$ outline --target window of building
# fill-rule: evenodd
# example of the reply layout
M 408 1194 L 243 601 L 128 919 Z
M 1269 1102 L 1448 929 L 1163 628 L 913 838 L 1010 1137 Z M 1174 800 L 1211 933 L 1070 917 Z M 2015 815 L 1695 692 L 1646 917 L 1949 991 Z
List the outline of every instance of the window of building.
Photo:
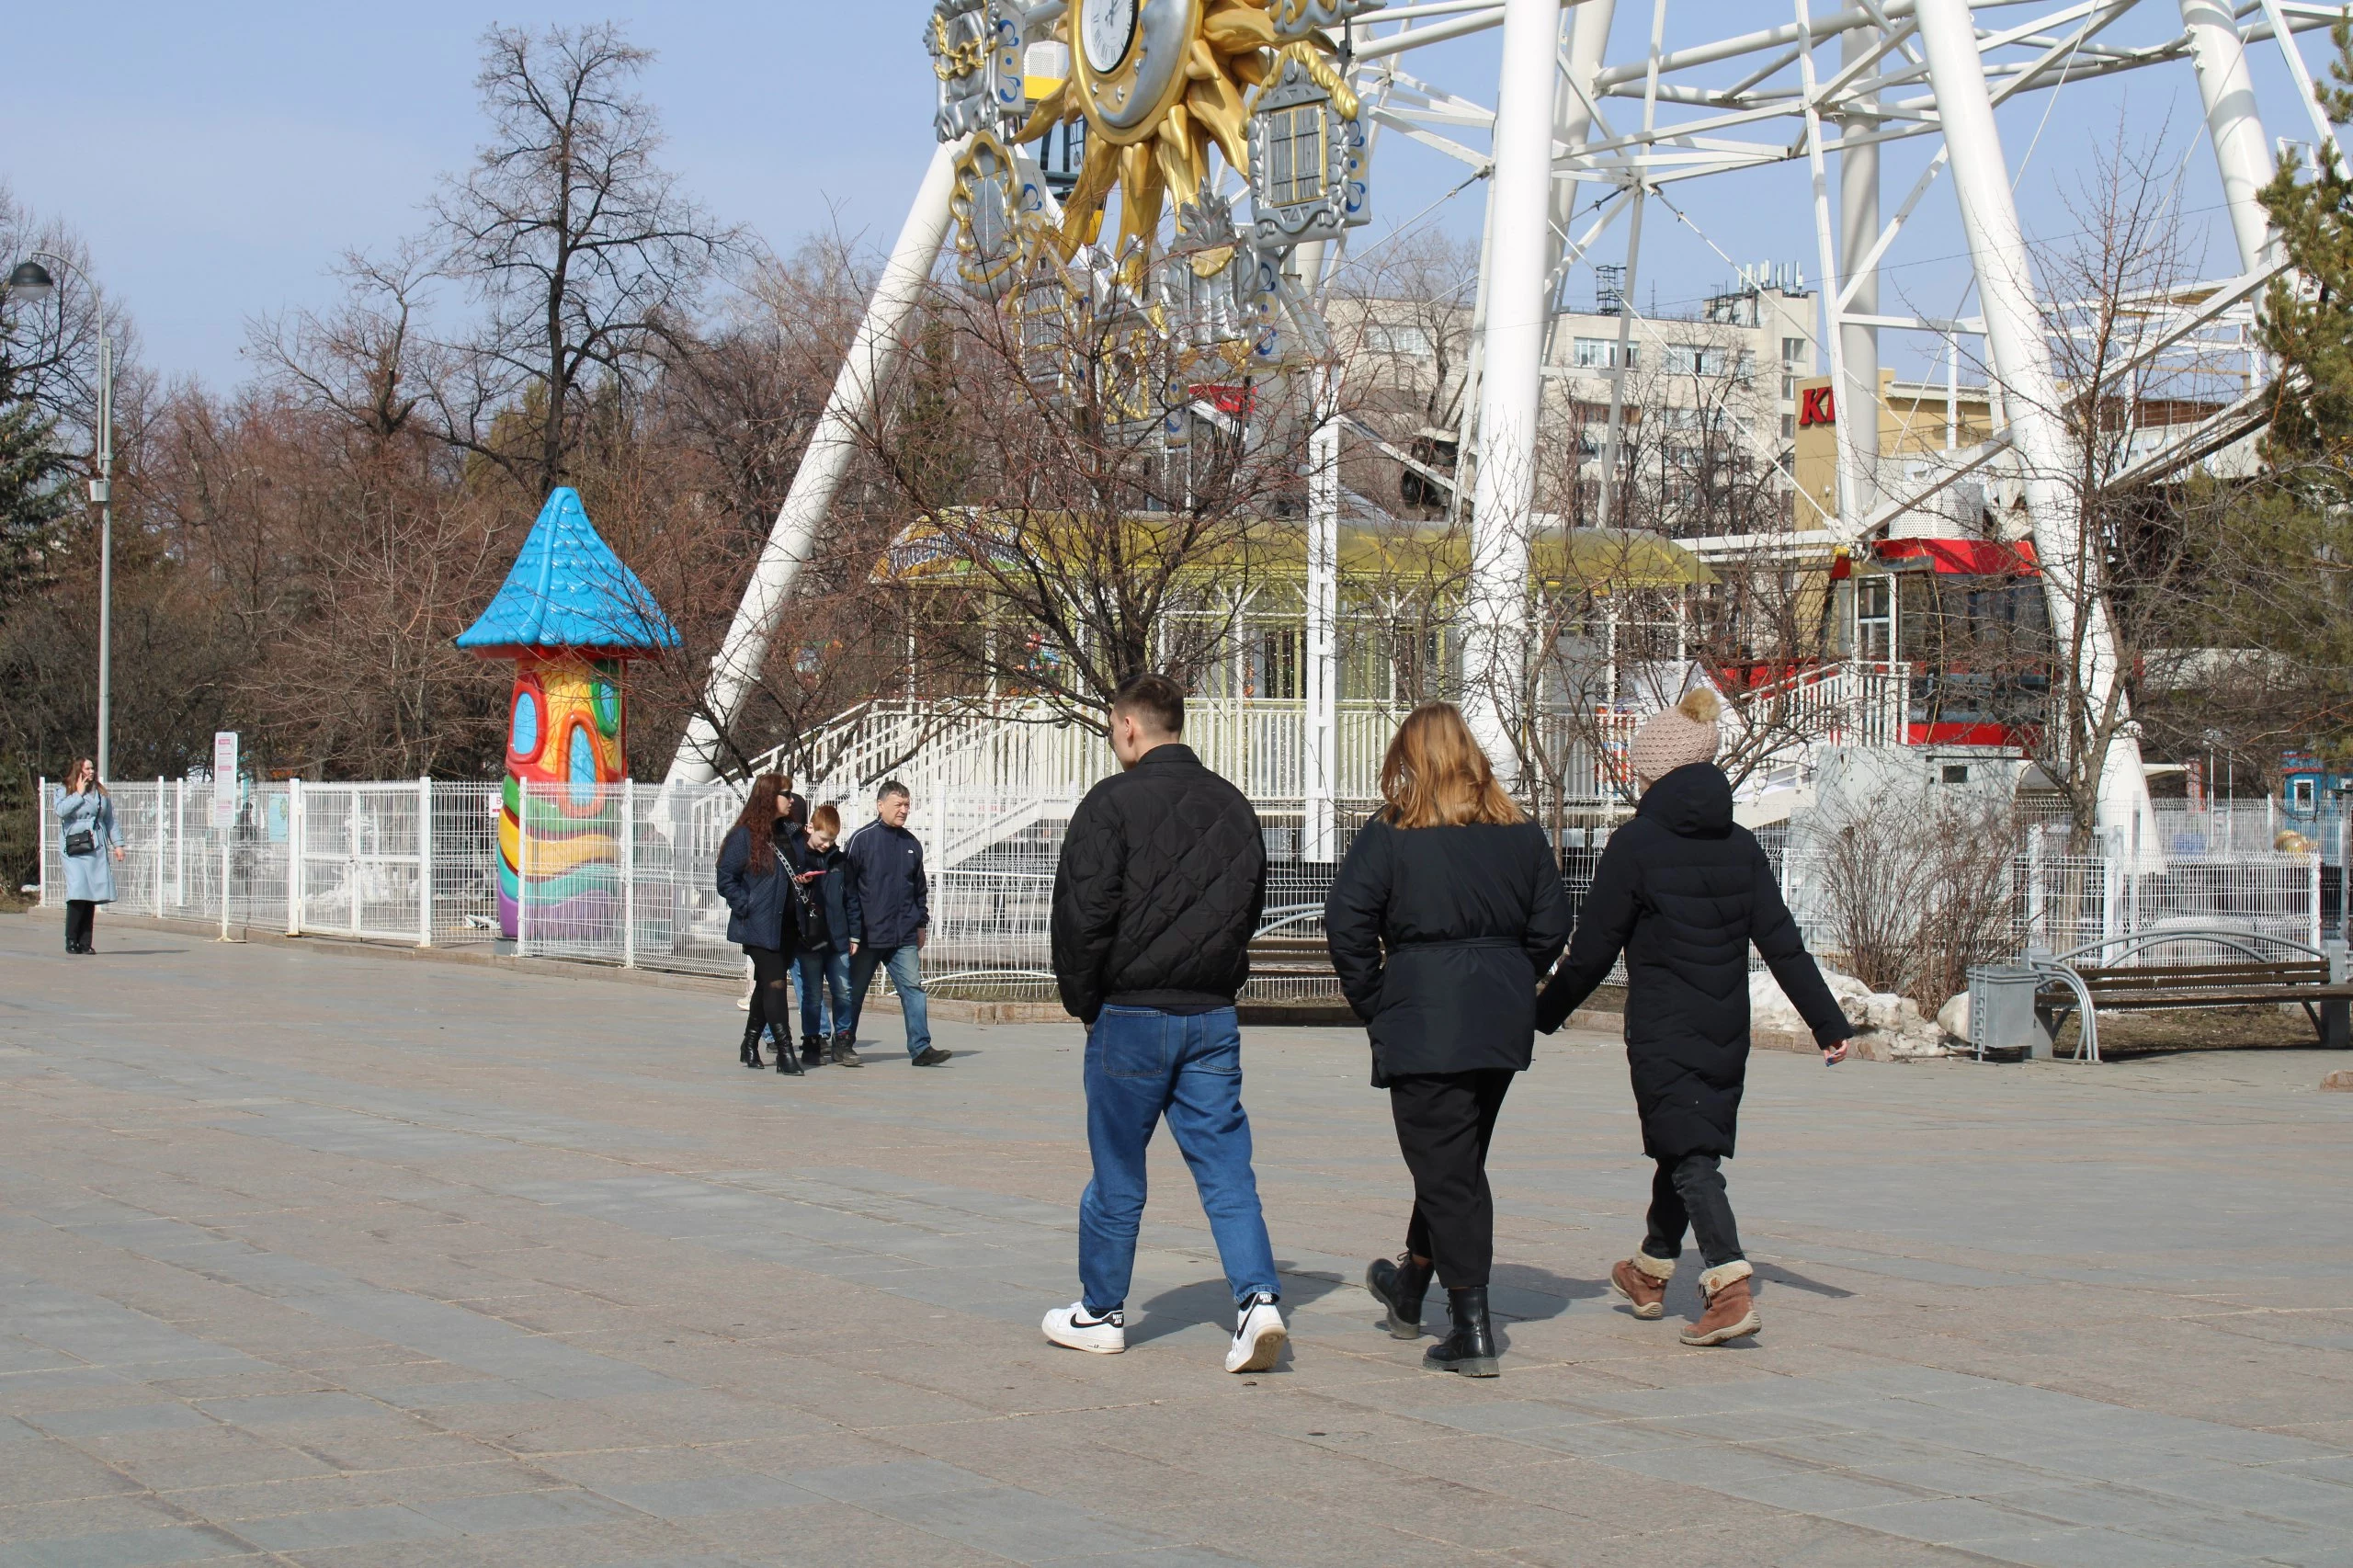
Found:
M 1855 579 L 1857 658 L 1869 662 L 1886 662 L 1893 659 L 1894 637 L 1893 579 L 1883 576 L 1867 576 Z
M 1781 439 L 1785 441 L 1793 440 L 1795 430 L 1795 415 L 1784 413 L 1780 417 Z
M 1725 368 L 1725 352 L 1720 346 L 1684 343 L 1667 345 L 1665 354 L 1664 364 L 1666 374 L 1711 376 L 1722 374 Z
M 1780 353 L 1782 367 L 1780 396 L 1786 401 L 1795 396 L 1795 381 L 1804 371 L 1806 339 L 1800 337 L 1783 337 L 1780 341 Z
M 2292 808 L 2301 812 L 2308 812 L 2313 810 L 2315 802 L 2315 781 L 2309 778 L 2300 778 L 2291 781 L 2290 791 L 2290 801 Z
M 1607 369 L 1618 365 L 1619 344 L 1614 338 L 1580 337 L 1574 339 L 1573 361 L 1577 368 L 1593 369 Z M 1629 343 L 1626 347 L 1624 362 L 1629 369 L 1639 366 L 1638 346 Z
M 1734 378 L 1743 385 L 1753 384 L 1756 372 L 1756 358 L 1753 351 L 1744 349 L 1738 353 L 1733 370 Z
M 1431 358 L 1433 349 L 1431 335 L 1426 327 L 1417 324 L 1393 324 L 1374 322 L 1366 328 L 1366 347 L 1371 353 L 1422 358 Z

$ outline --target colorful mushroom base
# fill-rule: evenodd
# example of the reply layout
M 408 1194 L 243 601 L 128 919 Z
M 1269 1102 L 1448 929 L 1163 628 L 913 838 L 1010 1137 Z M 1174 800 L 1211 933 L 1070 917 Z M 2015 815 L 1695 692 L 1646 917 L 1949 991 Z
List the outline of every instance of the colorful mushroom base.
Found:
M 626 771 L 624 661 L 676 648 L 678 636 L 640 582 L 597 534 L 575 491 L 563 486 L 551 493 L 501 587 L 479 619 L 455 640 L 457 646 L 485 658 L 513 658 L 516 667 L 499 834 L 498 910 L 502 936 L 517 938 L 528 909 L 531 938 L 561 942 L 568 931 L 605 931 L 620 912 L 622 834 L 628 831 L 619 787 Z
M 502 933 L 512 937 L 520 928 L 520 905 L 529 901 L 534 933 L 554 935 L 570 928 L 598 928 L 618 916 L 621 832 L 619 784 L 625 776 L 624 708 L 620 664 L 562 654 L 519 656 L 512 700 L 506 771 L 500 820 L 499 918 Z M 529 867 L 523 865 L 524 825 L 529 828 Z

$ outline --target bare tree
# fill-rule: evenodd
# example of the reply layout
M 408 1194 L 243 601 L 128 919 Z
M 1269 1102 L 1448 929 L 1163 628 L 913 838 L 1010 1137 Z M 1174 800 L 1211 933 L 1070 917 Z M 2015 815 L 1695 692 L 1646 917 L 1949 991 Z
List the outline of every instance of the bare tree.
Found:
M 534 33 L 506 27 L 486 32 L 478 86 L 494 131 L 467 176 L 449 181 L 436 204 L 434 237 L 442 268 L 472 289 L 482 312 L 481 332 L 461 345 L 455 373 L 438 394 L 444 437 L 494 464 L 535 497 L 569 475 L 594 403 L 608 397 L 629 401 L 691 325 L 702 287 L 715 268 L 745 250 L 742 232 L 717 222 L 654 161 L 661 143 L 657 115 L 631 86 L 653 55 L 627 42 L 610 23 Z
M 1967 968 L 2014 954 L 2013 896 L 2020 824 L 2008 802 L 1918 782 L 1841 794 L 1796 824 L 1789 854 L 1802 858 L 1825 925 L 1828 956 L 1875 991 L 1905 994 L 1932 1017 L 1947 999 L 1965 989 Z
M 935 684 L 1040 698 L 1057 712 L 1099 729 L 1109 696 L 1127 675 L 1152 668 L 1192 685 L 1227 653 L 1254 593 L 1300 557 L 1308 434 L 1324 412 L 1307 404 L 1309 375 L 1256 379 L 1188 358 L 1131 299 L 1097 310 L 1085 292 L 1064 292 L 1023 312 L 958 293 L 937 296 L 928 329 L 900 371 L 884 411 L 863 435 L 880 485 L 874 501 L 902 522 L 885 569 L 906 587 Z

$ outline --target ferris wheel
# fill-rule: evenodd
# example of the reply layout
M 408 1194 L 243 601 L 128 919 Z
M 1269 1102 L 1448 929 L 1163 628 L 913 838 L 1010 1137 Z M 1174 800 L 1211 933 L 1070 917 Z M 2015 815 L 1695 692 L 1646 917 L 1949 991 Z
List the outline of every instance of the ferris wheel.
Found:
M 1382 138 L 1404 139 L 1460 163 L 1486 195 L 1457 492 L 1472 523 L 1472 586 L 1463 607 L 1465 661 L 1495 667 L 1524 657 L 1523 597 L 1547 340 L 1565 273 L 1610 242 L 1630 298 L 1640 271 L 1644 222 L 1690 181 L 1736 181 L 1780 165 L 1804 166 L 1829 374 L 1838 404 L 1875 407 L 1883 335 L 1980 342 L 2003 418 L 1991 436 L 1914 485 L 1887 483 L 1871 419 L 1837 422 L 1835 530 L 1858 540 L 1986 464 L 2016 470 L 2060 646 L 2082 646 L 2095 701 L 2118 680 L 2116 644 L 2102 601 L 2076 594 L 2086 567 L 2054 483 L 2064 440 L 2045 302 L 2036 299 L 1996 111 L 2010 101 L 2126 73 L 2169 69 L 2194 76 L 2233 239 L 2236 271 L 2144 303 L 2154 326 L 2135 353 L 2174 353 L 2250 310 L 2284 263 L 2256 196 L 2277 169 L 2269 118 L 2324 160 L 2339 152 L 2294 35 L 2329 27 L 2336 7 L 2297 0 L 1791 0 L 1785 16 L 1739 6 L 1744 30 L 1668 40 L 1671 0 L 937 0 L 925 25 L 938 145 L 714 668 L 707 710 L 725 720 L 738 711 L 852 451 L 852 435 L 950 237 L 956 282 L 1020 310 L 1051 300 L 1124 302 L 1144 312 L 1184 350 L 1254 373 L 1285 373 L 1329 355 L 1321 304 L 1341 252 L 1373 212 Z M 1935 320 L 1883 310 L 1879 279 L 1939 186 L 1954 193 L 1979 312 Z M 1331 731 L 1336 428 L 1319 438 L 1310 488 L 1308 669 L 1310 787 Z M 2249 394 L 2138 457 L 2135 476 L 2162 475 L 2248 433 L 2262 416 Z M 2102 826 L 2122 835 L 2148 818 L 2138 744 L 2111 746 L 2100 792 Z M 1415 68 L 1424 50 L 1499 28 L 1501 65 L 1493 82 L 1447 82 Z M 1891 215 L 1882 210 L 1881 149 L 1916 140 L 1933 152 Z M 672 778 L 709 778 L 719 750 L 712 724 L 699 718 L 682 741 Z M 2261 94 L 2250 56 L 2277 49 L 2289 88 Z M 1465 705 L 1490 744 L 1507 719 L 1475 698 Z M 1678 14 L 1724 17 L 1733 8 L 1673 0 Z

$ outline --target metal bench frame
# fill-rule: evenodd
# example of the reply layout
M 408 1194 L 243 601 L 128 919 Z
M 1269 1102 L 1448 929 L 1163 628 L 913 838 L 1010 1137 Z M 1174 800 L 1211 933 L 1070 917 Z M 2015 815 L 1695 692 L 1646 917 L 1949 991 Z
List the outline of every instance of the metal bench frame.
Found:
M 2096 939 L 2054 956 L 2028 951 L 2022 963 L 2034 971 L 2043 986 L 2063 985 L 2074 994 L 2081 1024 L 2074 1061 L 2099 1063 L 2097 1009 L 2091 989 L 2079 968 L 2110 969 L 2133 954 L 2154 947 L 2178 942 L 2201 942 L 2238 953 L 2252 964 L 2278 961 L 2279 953 L 2293 953 L 2328 965 L 2328 985 L 2343 984 L 2347 975 L 2347 953 L 2341 943 L 2320 949 L 2292 938 L 2237 927 L 2210 926 L 2165 928 Z M 2313 1001 L 2301 1002 L 2323 1044 L 2343 1046 L 2347 1036 L 2347 999 L 2324 996 L 2316 1007 Z M 2063 1022 L 2063 1006 L 2048 1022 L 2052 1036 Z M 2086 955 L 2109 955 L 2107 962 L 2084 966 L 2081 961 Z M 2216 1002 L 2185 1005 L 2183 1010 L 2226 1004 Z

